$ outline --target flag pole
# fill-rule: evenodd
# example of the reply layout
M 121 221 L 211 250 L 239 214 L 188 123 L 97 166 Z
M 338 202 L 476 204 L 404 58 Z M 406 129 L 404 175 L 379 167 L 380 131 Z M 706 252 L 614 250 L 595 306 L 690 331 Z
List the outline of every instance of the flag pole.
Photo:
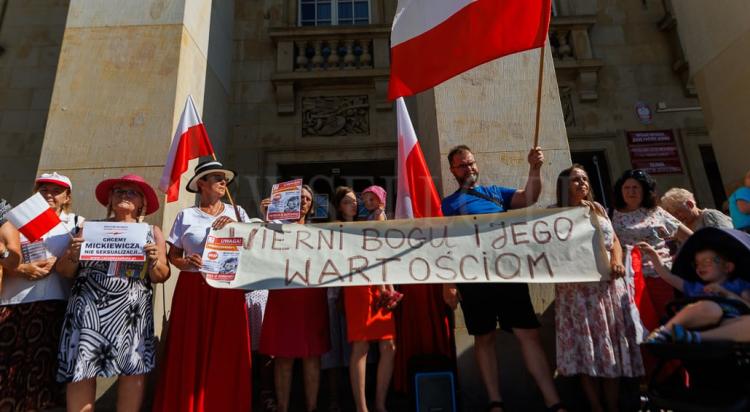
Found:
M 228 186 L 228 182 L 227 181 L 226 194 L 227 196 L 229 201 L 233 208 L 235 213 L 237 222 L 241 222 L 242 221 L 240 217 L 239 209 L 235 203 Z M 212 152 L 211 155 L 214 161 L 218 161 L 218 160 L 214 152 Z
M 536 117 L 535 121 L 534 142 L 533 147 L 535 148 L 539 146 L 540 113 L 541 109 L 541 103 L 544 68 L 545 52 L 546 40 L 540 48 L 539 70 L 538 83 L 536 105 Z

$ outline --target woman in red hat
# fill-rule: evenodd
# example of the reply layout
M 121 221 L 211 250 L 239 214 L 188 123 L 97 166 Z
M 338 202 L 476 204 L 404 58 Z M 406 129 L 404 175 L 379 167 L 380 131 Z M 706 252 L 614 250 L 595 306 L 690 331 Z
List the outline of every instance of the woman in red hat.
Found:
M 142 262 L 78 261 L 83 237 L 74 238 L 64 255 L 58 260 L 55 267 L 61 275 L 75 278 L 63 325 L 58 356 L 58 381 L 67 383 L 67 407 L 68 411 L 93 410 L 96 392 L 96 377 L 118 377 L 117 411 L 139 411 L 143 400 L 145 377 L 155 366 L 155 343 L 152 301 L 152 283 L 161 283 L 168 279 L 170 272 L 166 257 L 166 245 L 161 230 L 156 226 L 150 226 L 144 251 L 146 259 Z M 96 198 L 107 210 L 106 221 L 125 223 L 140 223 L 145 216 L 158 211 L 159 205 L 157 195 L 141 176 L 126 175 L 120 178 L 103 180 L 96 188 Z
M 7 344 L 0 345 L 0 376 L 0 404 L 13 410 L 38 410 L 64 405 L 64 386 L 56 382 L 56 363 L 61 329 L 71 285 L 70 279 L 60 276 L 54 269 L 55 261 L 64 253 L 83 218 L 71 212 L 72 197 L 71 193 L 72 185 L 68 177 L 55 173 L 44 173 L 36 179 L 33 192 L 41 194 L 62 221 L 38 241 L 31 243 L 21 233 L 20 240 L 23 260 L 14 271 L 7 271 L 0 294 L 0 335 Z
M 227 185 L 235 178 L 235 172 L 225 168 L 219 161 L 207 161 L 196 166 L 194 175 L 187 184 L 187 191 L 199 194 L 199 205 L 179 211 L 167 240 L 170 245 L 168 257 L 171 263 L 181 270 L 173 297 L 165 350 L 153 406 L 153 411 L 251 411 L 251 349 L 249 325 L 244 290 L 214 288 L 208 285 L 199 271 L 205 242 L 211 227 L 218 229 L 235 220 L 249 221 L 245 211 L 240 207 L 234 208 L 220 200 L 227 194 Z

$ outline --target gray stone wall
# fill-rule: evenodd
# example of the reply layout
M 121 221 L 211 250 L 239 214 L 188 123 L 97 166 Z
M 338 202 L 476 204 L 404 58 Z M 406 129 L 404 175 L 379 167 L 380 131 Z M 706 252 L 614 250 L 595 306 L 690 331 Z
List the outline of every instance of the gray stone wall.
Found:
M 0 59 L 0 195 L 15 204 L 29 196 L 32 188 L 41 150 L 67 14 L 69 0 L 46 0 L 20 1 L 0 0 L 0 10 L 6 10 L 0 25 L 0 46 L 3 50 Z

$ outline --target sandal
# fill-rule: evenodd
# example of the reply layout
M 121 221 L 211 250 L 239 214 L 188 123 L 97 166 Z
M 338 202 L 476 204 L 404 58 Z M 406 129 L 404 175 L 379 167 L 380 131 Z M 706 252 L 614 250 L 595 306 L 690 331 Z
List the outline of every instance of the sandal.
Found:
M 672 334 L 664 326 L 660 326 L 660 327 L 654 330 L 649 334 L 644 343 L 649 344 L 661 344 L 668 343 L 672 341 Z
M 504 402 L 502 401 L 491 401 L 488 405 L 486 411 L 488 412 L 492 412 L 493 409 L 499 408 L 504 410 Z
M 701 337 L 699 332 L 687 330 L 682 325 L 677 324 L 673 325 L 672 338 L 675 342 L 684 343 L 701 343 Z

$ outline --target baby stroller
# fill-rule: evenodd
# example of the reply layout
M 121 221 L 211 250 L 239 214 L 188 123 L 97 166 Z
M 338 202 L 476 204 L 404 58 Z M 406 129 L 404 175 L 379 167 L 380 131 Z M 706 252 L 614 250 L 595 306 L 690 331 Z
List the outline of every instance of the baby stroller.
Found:
M 657 411 L 661 409 L 667 410 L 691 412 L 716 411 L 750 411 L 750 343 L 741 343 L 729 341 L 704 341 L 700 343 L 668 343 L 643 345 L 661 361 L 648 386 L 648 404 L 646 410 Z M 672 272 L 686 280 L 700 280 L 693 265 L 694 257 L 698 248 L 708 244 L 730 257 L 736 266 L 735 273 L 746 279 L 750 279 L 750 235 L 740 231 L 714 228 L 705 228 L 698 231 L 686 241 L 680 250 L 673 264 Z M 668 307 L 668 314 L 672 316 L 685 305 L 701 299 L 709 299 L 725 303 L 734 302 L 743 315 L 750 315 L 750 308 L 741 303 L 717 297 L 703 297 L 674 301 Z M 660 371 L 672 360 L 679 360 L 683 369 L 678 369 L 672 379 L 656 381 Z

